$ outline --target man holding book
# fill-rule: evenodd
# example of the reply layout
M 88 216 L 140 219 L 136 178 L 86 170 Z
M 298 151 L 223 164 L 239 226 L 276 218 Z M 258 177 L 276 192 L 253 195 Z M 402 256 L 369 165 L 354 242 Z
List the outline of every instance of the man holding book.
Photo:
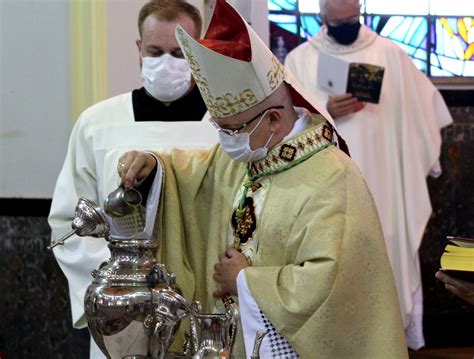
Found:
M 438 271 L 435 275 L 436 278 L 441 281 L 445 284 L 445 288 L 469 303 L 474 305 L 474 282 L 470 282 L 465 280 L 457 279 L 447 274 L 442 271 Z
M 474 238 L 469 238 L 448 236 L 449 243 L 445 248 L 445 250 L 441 257 L 441 270 L 436 273 L 435 277 L 445 284 L 445 288 L 471 304 L 474 304 Z
M 288 54 L 285 65 L 308 91 L 325 103 L 328 111 L 336 121 L 337 128 L 348 143 L 352 157 L 361 170 L 373 195 L 379 212 L 389 256 L 395 279 L 409 346 L 416 349 L 424 345 L 422 330 L 422 298 L 418 251 L 424 230 L 432 211 L 426 181 L 427 174 L 440 175 L 441 169 L 438 161 L 441 145 L 440 128 L 451 123 L 452 119 L 446 106 L 438 91 L 422 73 L 418 71 L 404 51 L 392 42 L 379 36 L 368 28 L 360 24 L 360 5 L 358 0 L 320 0 L 321 19 L 325 23 L 317 35 Z M 374 65 L 384 69 L 380 97 L 376 103 L 365 102 L 351 93 L 326 93 L 318 85 L 318 73 L 328 73 L 335 65 L 331 61 L 324 71 L 317 71 L 324 57 L 322 53 L 350 63 Z

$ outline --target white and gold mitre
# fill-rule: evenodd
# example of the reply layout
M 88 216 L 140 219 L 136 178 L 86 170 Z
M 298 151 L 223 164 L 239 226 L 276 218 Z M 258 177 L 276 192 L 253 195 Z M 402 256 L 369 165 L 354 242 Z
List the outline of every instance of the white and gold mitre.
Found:
M 320 113 L 329 120 L 329 114 L 314 100 L 304 92 L 293 77 L 286 71 L 284 67 L 238 12 L 224 0 L 217 0 L 206 34 L 202 40 L 197 41 L 179 26 L 176 30 L 176 37 L 192 70 L 193 75 L 212 118 L 224 118 L 238 114 L 256 105 L 265 99 L 284 81 L 289 84 L 295 106 L 305 107 L 311 112 Z

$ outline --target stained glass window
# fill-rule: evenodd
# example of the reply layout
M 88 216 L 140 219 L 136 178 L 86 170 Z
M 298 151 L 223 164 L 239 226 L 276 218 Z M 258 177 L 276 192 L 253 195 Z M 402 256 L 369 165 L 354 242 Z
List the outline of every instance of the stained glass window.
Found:
M 319 1 L 311 0 L 299 0 L 298 3 L 298 8 L 300 13 L 319 13 Z
M 470 0 L 430 0 L 430 15 L 441 16 L 474 16 L 474 1 Z
M 402 48 L 413 60 L 416 66 L 426 74 L 428 69 L 428 23 L 426 17 L 402 16 L 372 15 L 365 15 L 365 24 L 370 28 L 380 34 L 381 36 L 389 38 Z
M 393 15 L 391 14 L 400 15 L 425 15 L 429 13 L 430 0 L 365 0 L 365 12 L 369 14 L 388 15 Z
M 437 38 L 434 44 L 434 48 L 430 55 L 431 65 L 430 71 L 432 76 L 446 76 L 444 77 L 457 76 L 474 77 L 474 18 L 446 17 L 440 17 L 435 19 L 431 24 L 432 32 L 436 33 Z
M 418 68 L 432 77 L 452 77 L 457 76 L 474 77 L 474 0 L 361 0 L 362 21 L 370 28 L 384 37 L 391 39 L 398 45 L 411 57 Z M 318 0 L 268 0 L 272 49 L 282 61 L 289 50 L 316 34 L 322 25 L 319 15 L 319 7 Z
M 298 24 L 297 17 L 296 15 L 280 14 L 270 14 L 269 16 L 269 20 L 278 24 L 279 27 L 294 34 L 298 34 Z
M 296 11 L 297 7 L 296 0 L 271 0 L 273 1 L 269 1 L 268 6 L 269 10 L 272 11 L 280 11 L 285 10 Z

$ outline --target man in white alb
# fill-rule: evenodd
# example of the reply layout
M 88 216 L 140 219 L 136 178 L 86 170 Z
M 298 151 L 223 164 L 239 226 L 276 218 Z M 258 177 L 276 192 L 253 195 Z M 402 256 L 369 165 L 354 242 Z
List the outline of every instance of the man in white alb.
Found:
M 124 151 L 131 149 L 147 149 L 164 150 L 171 147 L 190 148 L 209 147 L 217 142 L 217 136 L 207 121 L 201 121 L 207 110 L 198 89 L 194 84 L 189 67 L 175 38 L 174 31 L 178 23 L 197 38 L 200 34 L 202 24 L 200 14 L 196 8 L 182 0 L 155 0 L 145 4 L 140 11 L 138 19 L 140 38 L 136 41 L 141 61 L 142 88 L 108 99 L 85 110 L 76 123 L 71 135 L 67 155 L 56 185 L 49 219 L 54 241 L 70 231 L 75 208 L 80 197 L 86 197 L 101 206 L 108 194 L 118 187 L 117 160 Z M 91 271 L 111 256 L 104 240 L 90 237 L 80 238 L 68 239 L 66 245 L 54 247 L 54 254 L 68 281 L 70 294 L 73 324 L 74 328 L 83 328 L 87 325 L 84 315 L 83 301 L 86 289 L 92 281 Z M 91 358 L 105 358 L 92 339 L 91 344 Z

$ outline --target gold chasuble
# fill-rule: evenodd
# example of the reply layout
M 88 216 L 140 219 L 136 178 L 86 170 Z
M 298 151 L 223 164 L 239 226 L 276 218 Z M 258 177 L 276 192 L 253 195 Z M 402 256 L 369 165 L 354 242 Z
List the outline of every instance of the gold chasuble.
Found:
M 265 158 L 249 165 L 230 160 L 218 146 L 208 152 L 189 152 L 176 150 L 169 154 L 159 154 L 165 171 L 165 183 L 162 198 L 159 260 L 177 275 L 177 281 L 187 299 L 201 301 L 204 312 L 213 312 L 216 302 L 212 295 L 217 286 L 212 277 L 218 257 L 238 234 L 243 253 L 249 258 L 252 265 L 243 271 L 253 297 L 276 330 L 285 337 L 302 358 L 366 358 L 408 358 L 399 306 L 378 217 L 371 195 L 359 171 L 350 158 L 334 145 L 333 128 L 320 116 L 314 116 L 312 126 L 294 137 L 272 148 Z M 235 359 L 245 358 L 241 332 L 234 350 Z M 240 206 L 245 219 L 236 222 L 235 211 Z M 178 340 L 173 349 L 180 349 Z

